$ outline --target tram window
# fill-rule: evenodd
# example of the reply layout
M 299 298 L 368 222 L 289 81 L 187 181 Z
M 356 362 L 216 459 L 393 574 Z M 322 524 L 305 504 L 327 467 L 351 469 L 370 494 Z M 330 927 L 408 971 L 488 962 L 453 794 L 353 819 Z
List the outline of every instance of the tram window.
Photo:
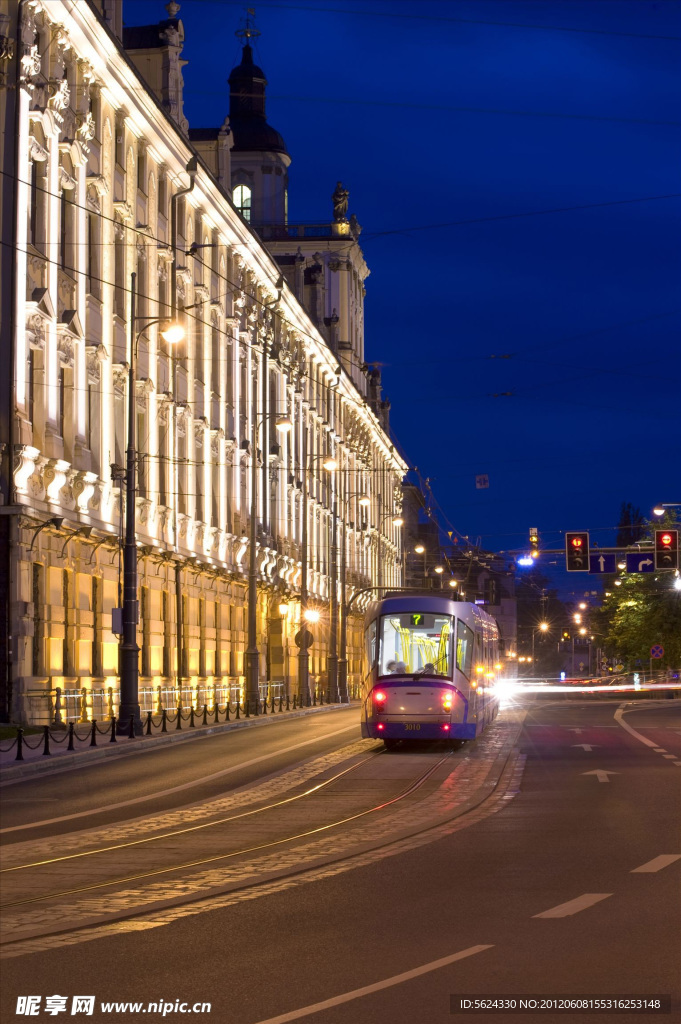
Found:
M 458 620 L 457 627 L 456 661 L 457 669 L 460 671 L 468 678 L 470 677 L 473 657 L 474 632 L 460 620 Z
M 373 667 L 376 658 L 377 623 L 375 619 L 367 628 L 365 632 L 365 643 L 366 655 L 369 667 Z
M 451 656 L 452 616 L 429 613 L 420 614 L 398 614 L 383 616 L 381 620 L 379 663 L 379 675 L 385 675 L 420 672 L 428 663 L 435 667 L 428 673 L 451 678 Z

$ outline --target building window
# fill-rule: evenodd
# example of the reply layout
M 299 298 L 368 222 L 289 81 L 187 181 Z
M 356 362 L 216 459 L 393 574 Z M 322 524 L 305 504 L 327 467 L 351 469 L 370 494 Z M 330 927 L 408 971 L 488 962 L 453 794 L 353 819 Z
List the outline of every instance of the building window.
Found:
M 242 185 L 237 185 L 233 191 L 233 201 L 235 206 L 238 211 L 248 223 L 251 219 L 251 203 L 252 191 L 248 186 Z

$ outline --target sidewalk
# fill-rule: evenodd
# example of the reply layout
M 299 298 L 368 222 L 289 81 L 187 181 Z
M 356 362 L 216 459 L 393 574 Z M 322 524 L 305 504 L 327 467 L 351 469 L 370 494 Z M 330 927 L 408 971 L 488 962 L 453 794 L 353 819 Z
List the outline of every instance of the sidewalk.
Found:
M 52 727 L 50 735 L 50 755 L 43 755 L 43 736 L 38 733 L 25 737 L 23 747 L 23 761 L 16 761 L 17 746 L 15 742 L 10 750 L 6 750 L 12 741 L 8 739 L 0 741 L 0 786 L 6 782 L 65 770 L 107 758 L 142 753 L 159 747 L 196 740 L 203 736 L 215 735 L 240 729 L 257 728 L 278 722 L 309 715 L 337 711 L 357 706 L 357 701 L 346 704 L 331 704 L 249 717 L 216 724 L 198 724 L 193 728 L 183 723 L 182 730 L 177 730 L 174 724 L 168 726 L 169 732 L 133 737 L 117 736 L 116 742 L 111 742 L 109 727 L 104 735 L 97 731 L 96 746 L 90 746 L 90 734 L 84 739 L 76 740 L 76 750 L 67 752 L 68 734 L 65 729 L 62 734 L 63 739 L 55 740 L 58 733 Z M 82 724 L 78 730 L 78 736 L 83 737 L 87 727 Z M 25 740 L 34 748 L 30 749 Z

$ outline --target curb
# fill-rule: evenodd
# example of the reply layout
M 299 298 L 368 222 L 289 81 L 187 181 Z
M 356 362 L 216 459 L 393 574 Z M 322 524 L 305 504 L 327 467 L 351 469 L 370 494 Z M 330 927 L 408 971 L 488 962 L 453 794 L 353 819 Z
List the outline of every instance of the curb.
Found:
M 58 772 L 108 758 L 142 753 L 149 750 L 198 739 L 208 735 L 217 735 L 241 729 L 263 727 L 271 724 L 315 714 L 344 710 L 359 704 L 353 701 L 346 704 L 326 705 L 287 712 L 283 715 L 271 714 L 226 723 L 196 727 L 191 731 L 176 731 L 172 733 L 149 737 L 119 738 L 115 744 L 87 749 L 62 755 L 54 754 L 48 758 L 22 763 L 8 762 L 6 766 L 0 764 L 0 789 L 4 783 Z

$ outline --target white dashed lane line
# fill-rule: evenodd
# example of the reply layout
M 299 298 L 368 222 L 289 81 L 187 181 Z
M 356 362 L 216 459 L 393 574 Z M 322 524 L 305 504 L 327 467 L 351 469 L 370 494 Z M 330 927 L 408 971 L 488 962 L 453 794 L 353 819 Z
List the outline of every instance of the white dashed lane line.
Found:
M 314 1004 L 309 1005 L 259 1022 L 257 1024 L 283 1024 L 321 1011 L 411 980 L 425 974 L 439 969 L 455 962 L 492 948 L 492 945 L 478 945 L 466 949 L 454 954 L 429 963 L 422 966 L 376 983 L 365 986 Z
M 573 915 L 584 910 L 613 895 L 613 893 L 586 893 L 572 900 L 549 909 L 538 914 L 533 915 L 533 918 L 560 918 Z
M 656 872 L 668 866 L 681 858 L 681 854 L 675 854 L 673 855 L 660 855 L 632 870 L 630 873 L 651 873 Z
M 666 749 L 665 748 L 653 747 L 654 752 L 661 753 L 666 753 Z
M 674 760 L 677 756 L 676 754 L 666 754 L 668 753 L 662 755 L 666 759 L 670 759 Z

